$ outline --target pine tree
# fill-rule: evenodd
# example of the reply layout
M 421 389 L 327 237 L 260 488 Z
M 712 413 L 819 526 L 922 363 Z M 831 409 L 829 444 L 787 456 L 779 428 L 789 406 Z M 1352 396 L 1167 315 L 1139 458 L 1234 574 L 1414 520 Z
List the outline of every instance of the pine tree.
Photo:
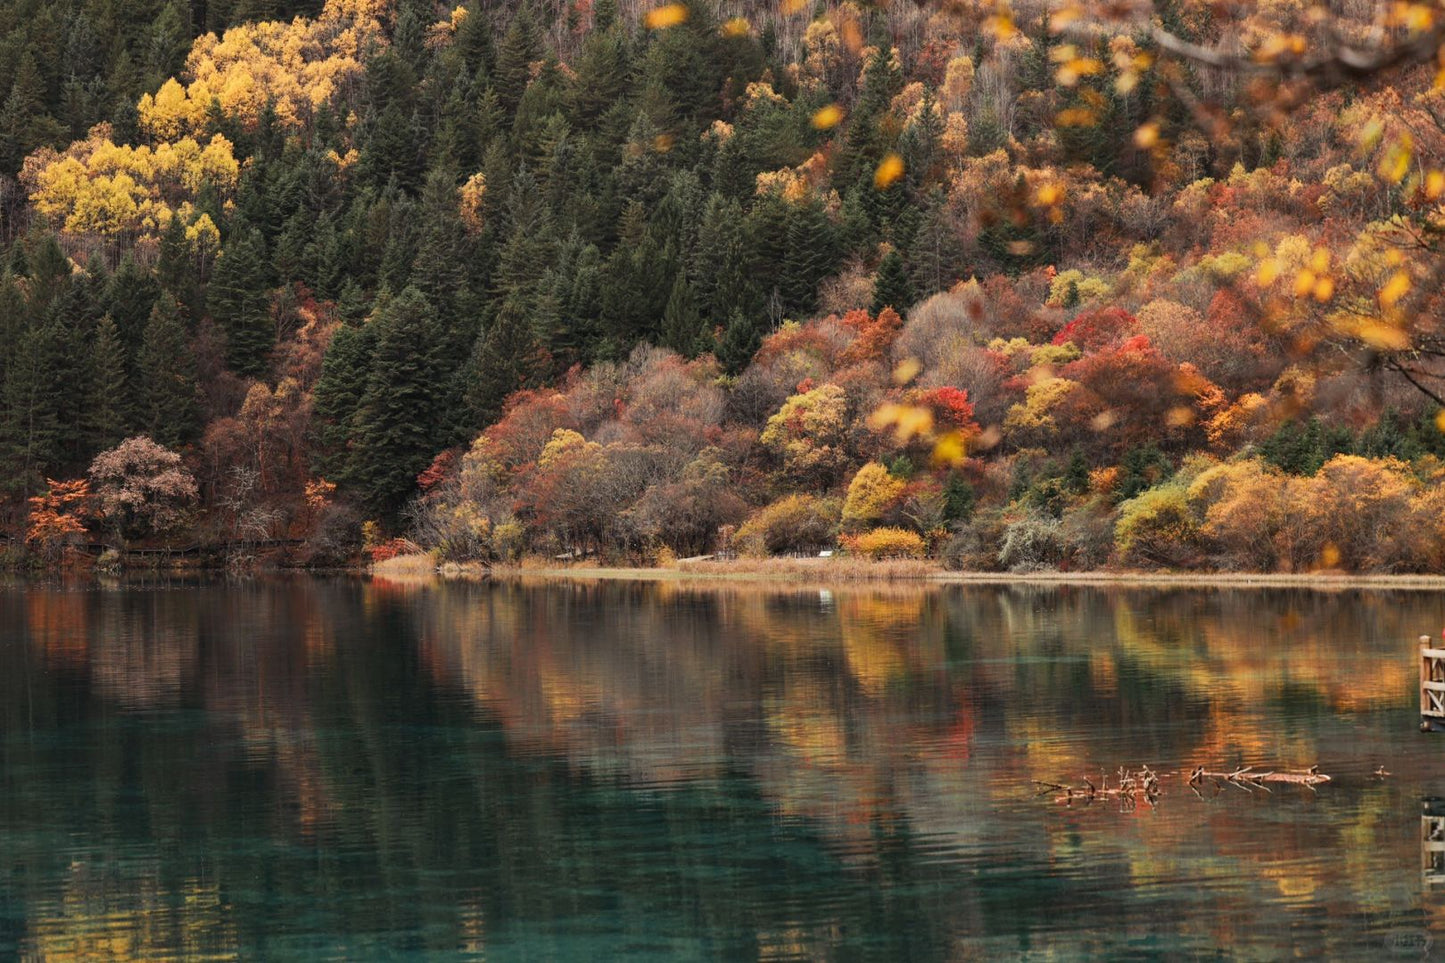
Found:
M 25 156 L 39 146 L 60 140 L 64 133 L 62 125 L 48 113 L 46 85 L 33 53 L 27 49 L 20 58 L 8 96 L 0 107 L 0 173 L 15 174 Z
M 0 274 L 0 345 L 17 345 L 26 330 L 28 314 L 24 298 L 14 276 L 6 272 Z M 12 359 L 11 351 L 0 351 L 0 383 L 2 383 Z
M 129 252 L 121 260 L 120 265 L 110 278 L 106 293 L 105 310 L 112 318 L 128 358 L 133 361 L 139 350 L 152 309 L 161 293 L 159 286 L 153 277 L 139 266 Z
M 918 230 L 914 235 L 908 251 L 916 293 L 927 296 L 947 289 L 958 276 L 962 254 L 958 239 L 958 232 L 949 221 L 941 191 L 931 197 Z
M 414 489 L 416 477 L 446 443 L 448 382 L 442 377 L 441 341 L 433 321 L 433 308 L 416 288 L 409 288 L 379 307 L 368 324 L 376 326 L 376 343 L 366 387 L 359 408 L 354 439 L 356 450 L 350 461 L 350 475 L 367 506 L 387 518 L 394 518 Z
M 797 316 L 810 314 L 816 309 L 818 285 L 837 268 L 837 253 L 834 228 L 820 204 L 811 201 L 794 207 L 789 211 L 785 253 L 779 283 L 786 310 Z
M 696 294 L 699 309 L 708 320 L 718 325 L 724 324 L 734 309 L 753 310 L 756 306 L 757 294 L 752 282 L 742 209 L 738 202 L 714 193 L 708 200 L 699 230 L 698 242 L 692 261 L 692 276 L 697 279 Z
M 453 357 L 460 356 L 474 339 L 476 332 L 462 322 L 473 317 L 466 267 L 470 259 L 470 244 L 459 213 L 455 172 L 448 168 L 440 168 L 429 174 L 421 205 L 421 234 L 416 256 L 412 264 L 411 283 L 422 293 L 437 312 L 442 329 L 450 340 L 449 349 Z
M 891 307 L 901 316 L 906 316 L 907 309 L 911 307 L 914 301 L 914 292 L 911 279 L 902 257 L 894 250 L 887 253 L 880 264 L 874 283 L 874 295 L 872 309 L 874 313 L 880 312 L 886 307 Z
M 719 342 L 716 354 L 719 361 L 727 372 L 736 374 L 745 368 L 761 345 L 763 333 L 763 323 L 755 317 L 749 317 L 740 310 L 735 310 L 732 314 Z
M 542 360 L 536 329 L 524 306 L 517 296 L 507 296 L 488 328 L 478 339 L 471 366 L 471 376 L 467 395 L 468 407 L 480 424 L 494 420 L 501 411 L 503 403 L 511 393 L 531 385 Z
M 193 245 L 187 237 L 185 224 L 180 216 L 173 216 L 161 238 L 156 273 L 157 280 L 163 291 L 182 303 L 193 317 L 198 306 L 199 279 L 196 275 Z
M 186 444 L 194 438 L 199 426 L 199 417 L 194 357 L 188 339 L 180 305 L 172 298 L 164 295 L 156 302 L 146 327 L 138 358 L 139 427 L 159 444 L 173 448 Z
M 130 389 L 127 376 L 127 356 L 117 327 L 109 315 L 103 315 L 97 323 L 91 350 L 91 380 L 88 386 L 86 430 L 90 447 L 97 451 L 108 449 L 126 437 L 131 423 Z
M 530 64 L 542 58 L 543 50 L 541 34 L 531 2 L 524 2 L 514 17 L 499 47 L 493 77 L 493 84 L 502 108 L 509 116 L 515 113 L 530 78 Z
M 607 16 L 599 5 L 593 14 L 596 24 L 584 43 L 577 65 L 575 121 L 585 129 L 593 129 L 609 108 L 623 100 L 630 84 L 631 54 L 625 32 L 612 24 L 602 25 Z
M 664 313 L 662 336 L 662 344 L 685 356 L 691 357 L 704 350 L 705 334 L 701 317 L 697 310 L 690 287 L 684 274 L 680 271 L 676 276 Z
M 0 453 L 3 457 L 4 473 L 3 488 L 23 495 L 39 489 L 46 474 L 59 457 L 60 419 L 55 407 L 55 383 L 53 367 L 58 351 L 53 329 L 46 324 L 27 329 L 14 346 L 3 388 L 4 415 L 0 420 Z
M 267 369 L 269 354 L 274 342 L 274 326 L 270 316 L 264 241 L 258 231 L 241 227 L 229 239 L 218 260 L 208 292 L 208 306 L 212 315 L 227 333 L 227 365 L 238 374 L 261 377 Z
M 368 385 L 376 342 L 376 326 L 369 323 L 348 323 L 335 334 L 323 361 L 322 369 L 313 394 L 316 445 L 313 460 L 321 474 L 337 482 L 349 482 L 352 477 L 352 450 L 357 434 L 357 419 Z

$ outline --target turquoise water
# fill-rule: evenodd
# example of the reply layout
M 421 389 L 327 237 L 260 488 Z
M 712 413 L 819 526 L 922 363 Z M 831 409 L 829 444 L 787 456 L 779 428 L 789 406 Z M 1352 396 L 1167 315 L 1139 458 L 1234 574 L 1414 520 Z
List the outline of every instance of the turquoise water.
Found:
M 1418 734 L 1414 638 L 1445 623 L 1445 600 L 1433 593 L 962 587 L 832 590 L 614 582 L 452 585 L 303 581 L 0 590 L 0 959 L 701 959 L 1246 958 L 1440 955 L 1445 902 L 1423 872 L 1421 800 L 1445 793 L 1445 737 Z M 1143 762 L 1166 774 L 1156 805 L 1064 805 L 1033 782 L 1072 782 Z M 1318 788 L 1187 788 L 1177 773 L 1191 766 L 1303 767 L 1316 763 L 1335 780 Z

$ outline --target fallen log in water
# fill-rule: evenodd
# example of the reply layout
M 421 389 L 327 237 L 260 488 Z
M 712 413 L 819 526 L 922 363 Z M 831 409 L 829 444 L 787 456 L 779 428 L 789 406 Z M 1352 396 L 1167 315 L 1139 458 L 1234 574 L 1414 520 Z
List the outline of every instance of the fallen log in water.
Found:
M 1198 786 L 1208 779 L 1220 783 L 1228 783 L 1246 788 L 1250 786 L 1265 788 L 1267 784 L 1292 784 L 1310 787 L 1331 781 L 1331 776 L 1319 772 L 1317 765 L 1303 771 L 1272 771 L 1258 772 L 1251 766 L 1239 767 L 1231 771 L 1212 771 L 1198 765 L 1190 774 L 1188 782 L 1189 786 Z
M 1136 770 L 1119 768 L 1112 786 L 1108 774 L 1101 774 L 1100 783 L 1096 784 L 1086 777 L 1081 784 L 1067 784 L 1033 780 L 1040 796 L 1052 794 L 1054 802 L 1070 805 L 1076 802 L 1087 804 L 1102 800 L 1117 800 L 1124 809 L 1134 808 L 1141 800 L 1153 807 L 1162 794 L 1161 775 L 1145 765 Z M 1199 796 L 1198 787 L 1210 781 L 1218 788 L 1230 785 L 1249 791 L 1260 789 L 1269 792 L 1269 784 L 1302 785 L 1312 789 L 1317 785 L 1331 781 L 1331 776 L 1319 772 L 1317 765 L 1301 771 L 1279 770 L 1257 771 L 1251 766 L 1238 767 L 1230 771 L 1217 771 L 1198 766 L 1189 772 L 1186 784 Z
M 1039 787 L 1038 795 L 1053 793 L 1055 802 L 1071 805 L 1076 801 L 1087 803 L 1109 799 L 1116 800 L 1125 808 L 1133 808 L 1141 800 L 1153 805 L 1160 795 L 1160 776 L 1146 765 L 1137 770 L 1117 769 L 1117 781 L 1111 787 L 1108 775 L 1101 773 L 1100 785 L 1096 785 L 1086 777 L 1082 786 L 1046 782 L 1035 780 L 1034 784 Z

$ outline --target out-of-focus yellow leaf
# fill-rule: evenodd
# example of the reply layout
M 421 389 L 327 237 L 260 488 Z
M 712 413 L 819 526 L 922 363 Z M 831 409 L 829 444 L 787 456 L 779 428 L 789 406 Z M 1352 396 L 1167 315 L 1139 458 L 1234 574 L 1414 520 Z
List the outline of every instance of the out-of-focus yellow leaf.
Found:
M 1068 87 L 1075 86 L 1082 77 L 1098 75 L 1104 71 L 1104 64 L 1096 58 L 1074 58 L 1061 65 L 1056 72 L 1056 80 L 1060 85 Z
M 891 428 L 895 439 L 900 444 L 906 444 L 917 438 L 930 436 L 933 428 L 933 415 L 930 409 L 918 406 L 885 403 L 877 408 L 867 419 L 868 427 L 881 432 Z
M 1135 145 L 1143 150 L 1148 150 L 1154 147 L 1159 141 L 1160 129 L 1158 123 L 1150 122 L 1139 126 L 1134 133 L 1133 138 Z
M 648 29 L 665 29 L 684 23 L 688 18 L 688 9 L 683 3 L 672 3 L 657 7 L 647 12 L 644 19 L 645 25 Z
M 1445 172 L 1438 170 L 1432 170 L 1427 173 L 1425 180 L 1424 191 L 1428 200 L 1437 200 L 1445 191 Z
M 1438 431 L 1445 435 L 1445 409 L 1442 409 L 1435 417 L 1434 422 Z
M 1010 13 L 1005 10 L 1001 11 L 990 17 L 985 22 L 985 29 L 1001 42 L 1012 38 L 1019 32 Z
M 1166 422 L 1172 427 L 1187 427 L 1195 422 L 1195 412 L 1187 406 L 1180 405 L 1170 408 L 1166 415 Z
M 944 465 L 955 466 L 966 460 L 967 456 L 967 447 L 966 440 L 959 432 L 948 432 L 936 440 L 933 450 L 933 459 L 935 463 Z
M 808 5 L 807 0 L 782 0 L 780 7 L 783 13 L 790 16 L 798 13 L 804 10 Z
M 1041 206 L 1050 207 L 1059 203 L 1063 196 L 1063 187 L 1057 182 L 1050 182 L 1040 186 L 1036 193 L 1036 201 Z
M 812 117 L 812 124 L 814 128 L 821 130 L 830 129 L 840 123 L 843 117 L 843 111 L 835 104 L 831 104 L 816 111 Z
M 1408 174 L 1414 155 L 1413 140 L 1408 134 L 1403 136 L 1388 148 L 1380 162 L 1379 171 L 1380 177 L 1390 183 L 1399 184 Z
M 1311 289 L 1311 293 L 1315 300 L 1322 303 L 1328 301 L 1333 297 L 1334 289 L 1334 280 L 1326 275 L 1317 279 L 1315 283 Z
M 1296 276 L 1294 286 L 1294 293 L 1296 297 L 1302 298 L 1310 294 L 1313 289 L 1317 279 L 1316 274 L 1311 270 L 1307 268 L 1301 270 Z
M 748 20 L 742 17 L 734 17 L 725 22 L 722 26 L 722 31 L 726 36 L 735 37 L 742 37 L 747 36 L 750 32 L 750 24 Z
M 1396 271 L 1379 293 L 1379 301 L 1386 309 L 1393 308 L 1407 294 L 1411 287 L 1411 282 L 1408 273 L 1404 271 Z
M 1118 420 L 1118 414 L 1112 410 L 1105 410 L 1097 415 L 1091 420 L 1090 425 L 1093 430 L 1097 432 L 1103 432 L 1109 430 Z
M 915 358 L 910 358 L 903 359 L 895 368 L 892 376 L 895 384 L 905 385 L 912 381 L 922 370 L 922 364 Z
M 1083 107 L 1073 107 L 1060 111 L 1055 118 L 1057 125 L 1063 127 L 1083 127 L 1094 126 L 1097 121 L 1097 115 L 1093 110 Z
M 1327 542 L 1322 549 L 1320 559 L 1320 566 L 1323 568 L 1334 568 L 1339 565 L 1342 557 L 1339 548 L 1332 542 Z
M 1360 318 L 1354 328 L 1352 333 L 1367 345 L 1382 350 L 1402 350 L 1409 347 L 1410 339 L 1407 333 L 1400 328 L 1377 319 L 1369 318 Z
M 1256 283 L 1261 287 L 1269 287 L 1278 279 L 1280 268 L 1278 261 L 1272 258 L 1267 258 L 1261 262 L 1256 274 Z
M 1371 118 L 1363 127 L 1358 136 L 1358 142 L 1361 150 L 1367 152 L 1372 150 L 1379 144 L 1384 132 L 1383 122 L 1378 118 Z
M 904 174 L 904 165 L 902 157 L 896 153 L 890 153 L 881 162 L 875 172 L 874 181 L 875 188 L 882 190 L 886 189 L 898 180 Z
M 1067 4 L 1054 11 L 1050 17 L 1050 31 L 1056 34 L 1062 33 L 1083 16 L 1083 10 L 1076 4 Z

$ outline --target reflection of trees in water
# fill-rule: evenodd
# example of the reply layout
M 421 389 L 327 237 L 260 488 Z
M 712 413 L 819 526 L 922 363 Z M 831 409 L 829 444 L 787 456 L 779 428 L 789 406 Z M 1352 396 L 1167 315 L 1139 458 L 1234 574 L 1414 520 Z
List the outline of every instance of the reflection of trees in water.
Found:
M 423 950 L 473 941 L 495 952 L 521 933 L 548 928 L 559 957 L 573 951 L 558 920 L 614 926 L 618 940 L 705 930 L 723 955 L 832 954 L 860 932 L 888 934 L 879 952 L 924 959 L 950 956 L 961 933 L 1008 953 L 1040 927 L 1191 917 L 1132 895 L 1139 881 L 1199 875 L 1194 902 L 1228 900 L 1245 926 L 1273 899 L 1294 899 L 1346 914 L 1367 898 L 1373 853 L 1394 845 L 1377 815 L 1390 805 L 1387 786 L 1338 821 L 1280 832 L 1270 853 L 1228 809 L 1202 809 L 1194 819 L 1138 819 L 1103 837 L 1026 799 L 1028 780 L 1096 771 L 1096 766 L 1248 753 L 1315 752 L 1339 729 L 1334 711 L 1409 705 L 1388 640 L 1411 640 L 1439 608 L 1425 596 L 1014 588 L 776 590 L 614 583 L 371 588 L 340 580 L 113 593 L 36 590 L 0 594 L 0 626 L 28 644 L 0 646 L 0 722 L 6 775 L 24 790 L 0 794 L 0 866 L 28 866 L 26 877 L 0 875 L 0 893 L 24 900 L 29 948 L 105 917 L 137 933 L 144 917 L 159 941 L 188 939 L 185 928 L 248 955 L 264 955 L 274 933 L 305 925 L 351 934 L 353 955 L 403 931 Z M 1309 854 L 1331 846 L 1355 854 L 1323 874 L 1306 864 Z M 99 890 L 80 867 L 129 866 Z M 1094 891 L 1080 895 L 1069 872 L 1086 859 Z M 1104 949 L 1099 933 L 1083 933 L 1078 950 Z M 1237 886 L 1222 896 L 1209 885 L 1233 876 Z M 1152 757 L 1098 759 L 1100 751 Z

